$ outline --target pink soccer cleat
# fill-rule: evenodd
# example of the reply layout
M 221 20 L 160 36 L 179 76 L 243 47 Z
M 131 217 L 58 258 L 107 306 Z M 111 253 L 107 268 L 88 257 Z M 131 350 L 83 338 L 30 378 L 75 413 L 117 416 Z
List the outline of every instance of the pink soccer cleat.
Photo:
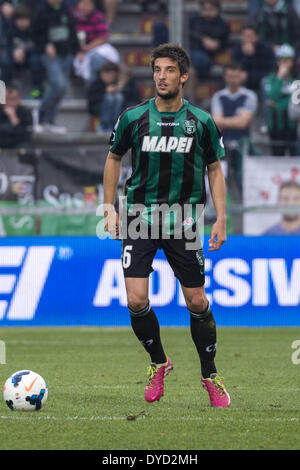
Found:
M 158 367 L 156 364 L 151 364 L 148 369 L 147 378 L 147 383 L 145 389 L 145 398 L 147 402 L 159 401 L 161 397 L 164 393 L 164 378 L 169 374 L 172 369 L 173 371 L 173 366 L 172 362 L 167 355 L 167 363 Z
M 202 376 L 201 381 L 203 386 L 207 391 L 209 395 L 211 406 L 216 407 L 229 407 L 231 402 L 230 397 L 224 386 L 222 382 L 222 378 L 215 374 L 211 374 L 210 377 L 205 379 Z

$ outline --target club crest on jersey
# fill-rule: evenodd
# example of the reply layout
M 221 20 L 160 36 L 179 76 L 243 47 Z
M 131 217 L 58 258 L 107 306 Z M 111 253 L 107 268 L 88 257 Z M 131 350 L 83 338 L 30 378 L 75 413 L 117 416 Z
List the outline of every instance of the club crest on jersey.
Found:
M 168 153 L 173 151 L 180 153 L 189 153 L 191 149 L 194 138 L 192 137 L 181 137 L 169 136 L 171 137 L 164 136 L 160 137 L 156 136 L 144 136 L 142 143 L 142 151 L 147 152 L 157 152 Z
M 196 124 L 194 120 L 186 120 L 184 124 L 184 132 L 189 135 L 194 134 L 196 131 Z

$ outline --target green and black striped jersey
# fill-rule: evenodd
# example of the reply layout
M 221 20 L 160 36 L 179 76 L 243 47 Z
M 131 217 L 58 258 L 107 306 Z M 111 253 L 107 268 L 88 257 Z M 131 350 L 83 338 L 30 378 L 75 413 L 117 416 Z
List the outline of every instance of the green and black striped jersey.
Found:
M 155 97 L 136 106 L 129 108 L 122 113 L 117 122 L 110 140 L 110 151 L 122 157 L 130 148 L 132 153 L 132 173 L 125 185 L 125 192 L 128 208 L 133 204 L 142 204 L 149 208 L 153 205 L 166 203 L 170 206 L 174 204 L 205 204 L 206 197 L 204 179 L 205 167 L 218 160 L 225 155 L 224 148 L 221 135 L 210 114 L 184 100 L 181 108 L 176 112 L 159 112 L 155 106 Z

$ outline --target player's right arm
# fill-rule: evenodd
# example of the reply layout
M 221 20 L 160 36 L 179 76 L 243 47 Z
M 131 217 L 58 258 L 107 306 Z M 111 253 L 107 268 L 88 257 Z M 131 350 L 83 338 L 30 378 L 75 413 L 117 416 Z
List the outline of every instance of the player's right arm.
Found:
M 104 217 L 106 218 L 106 222 L 105 226 L 106 230 L 110 232 L 113 239 L 118 239 L 119 235 L 119 218 L 114 208 L 114 204 L 119 178 L 120 178 L 121 164 L 122 157 L 114 153 L 109 151 L 106 161 L 104 169 L 103 183 L 104 191 Z
M 119 239 L 119 217 L 114 208 L 114 204 L 120 175 L 122 158 L 123 156 L 131 146 L 131 132 L 129 131 L 127 111 L 122 113 L 117 122 L 110 138 L 110 150 L 107 156 L 104 171 L 103 183 L 104 189 L 104 207 L 105 227 L 110 233 L 113 239 Z

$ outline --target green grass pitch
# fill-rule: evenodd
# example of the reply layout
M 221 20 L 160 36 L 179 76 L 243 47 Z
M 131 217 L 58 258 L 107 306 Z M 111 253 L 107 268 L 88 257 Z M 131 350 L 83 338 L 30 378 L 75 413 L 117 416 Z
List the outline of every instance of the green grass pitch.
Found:
M 268 329 L 218 328 L 218 349 L 216 361 L 217 367 L 231 396 L 232 404 L 229 409 L 215 409 L 210 407 L 207 392 L 200 386 L 200 371 L 199 360 L 188 328 L 162 328 L 161 333 L 166 351 L 173 360 L 174 370 L 165 380 L 165 396 L 158 402 L 151 404 L 144 401 L 144 389 L 148 357 L 129 328 L 4 328 L 0 330 L 0 339 L 6 342 L 6 364 L 0 365 L 0 381 L 1 385 L 14 372 L 21 369 L 31 369 L 41 374 L 45 379 L 49 388 L 48 402 L 39 412 L 24 412 L 10 411 L 2 398 L 0 402 L 0 449 L 26 449 L 183 450 L 220 449 L 300 449 L 300 393 L 299 377 L 300 367 L 292 362 L 292 343 L 300 338 L 300 328 L 272 328 Z

